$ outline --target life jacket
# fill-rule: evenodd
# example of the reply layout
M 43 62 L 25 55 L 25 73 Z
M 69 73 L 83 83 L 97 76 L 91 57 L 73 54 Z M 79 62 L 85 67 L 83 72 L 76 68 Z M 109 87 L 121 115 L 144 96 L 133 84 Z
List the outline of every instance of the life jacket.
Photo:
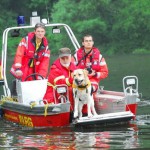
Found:
M 30 66 L 30 64 L 33 59 L 35 64 L 36 62 L 37 61 L 41 61 L 44 55 L 48 45 L 47 39 L 45 37 L 43 38 L 41 43 L 38 49 L 35 51 L 36 48 L 34 47 L 36 47 L 35 36 L 34 32 L 31 32 L 27 34 L 29 35 L 25 37 L 26 41 L 28 41 L 27 49 L 26 50 L 24 54 L 24 59 L 30 59 L 28 63 Z
M 72 83 L 71 84 L 70 80 L 66 80 L 71 77 L 71 73 L 76 69 L 76 67 L 72 61 L 69 67 L 69 70 L 65 67 L 62 66 L 60 62 L 60 61 L 59 57 L 58 59 L 54 61 L 51 67 L 50 72 L 48 79 L 48 85 L 47 90 L 43 99 L 47 100 L 48 103 L 54 102 L 54 95 L 53 97 L 54 93 L 52 93 L 57 91 L 54 90 L 56 85 L 65 85 L 63 84 L 67 85 L 68 88 L 69 100 L 71 103 L 72 108 L 74 108 L 74 103 L 72 89 L 72 85 L 71 87 Z M 59 94 L 57 93 L 55 93 L 57 98 L 58 96 L 59 98 Z
M 97 48 L 93 47 L 91 52 L 86 56 L 86 59 L 85 57 L 86 53 L 85 55 L 84 48 L 80 48 L 77 52 L 77 67 L 83 69 L 90 67 L 91 68 L 96 71 L 99 71 L 100 67 L 100 58 L 101 60 L 100 56 L 100 52 Z M 89 57 L 88 60 L 89 58 L 89 62 L 86 61 L 87 57 Z
M 27 36 L 23 38 L 19 44 L 14 61 L 14 63 L 12 66 L 10 71 L 12 75 L 18 78 L 15 74 L 16 69 L 16 64 L 18 65 L 19 63 L 21 71 L 23 72 L 22 81 L 24 81 L 27 76 L 34 73 L 38 73 L 42 75 L 44 77 L 46 77 L 48 69 L 49 62 L 45 62 L 46 59 L 48 61 L 50 56 L 50 52 L 48 49 L 48 43 L 46 37 L 43 37 L 43 38 L 39 47 L 36 51 L 36 47 L 35 34 L 34 32 L 29 32 Z M 41 65 L 44 59 L 45 65 L 44 63 L 41 68 Z

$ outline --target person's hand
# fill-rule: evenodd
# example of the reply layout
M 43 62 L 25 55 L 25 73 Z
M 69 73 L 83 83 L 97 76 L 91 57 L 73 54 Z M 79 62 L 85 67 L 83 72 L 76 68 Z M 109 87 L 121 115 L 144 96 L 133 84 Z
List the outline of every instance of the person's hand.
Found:
M 46 104 L 51 105 L 55 104 L 53 103 L 55 102 L 51 102 L 46 99 L 43 99 L 43 102 L 46 106 Z
M 37 80 L 40 80 L 45 79 L 43 77 L 39 76 L 38 75 Z
M 23 73 L 21 70 L 16 70 L 15 74 L 16 74 L 17 77 L 22 77 Z
M 88 72 L 88 75 L 89 77 L 96 76 L 96 71 L 95 70 L 91 70 L 93 71 L 89 74 Z

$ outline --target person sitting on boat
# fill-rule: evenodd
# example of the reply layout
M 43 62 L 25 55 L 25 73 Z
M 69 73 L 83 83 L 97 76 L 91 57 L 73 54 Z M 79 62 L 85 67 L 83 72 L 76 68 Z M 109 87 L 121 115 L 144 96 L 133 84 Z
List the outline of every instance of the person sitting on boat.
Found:
M 78 68 L 83 69 L 87 69 L 88 73 L 88 76 L 91 82 L 93 91 L 93 94 L 97 92 L 99 85 L 100 80 L 105 79 L 108 75 L 108 68 L 106 62 L 104 58 L 100 52 L 100 50 L 98 48 L 94 47 L 94 43 L 92 35 L 84 35 L 82 39 L 82 47 L 77 50 L 72 59 Z M 83 110 L 82 109 L 83 114 L 86 114 L 87 112 L 87 105 L 84 105 Z
M 55 60 L 51 66 L 50 71 L 48 78 L 48 83 L 46 92 L 43 98 L 43 102 L 46 104 L 47 103 L 57 103 L 59 102 L 55 102 L 54 95 L 53 91 L 54 91 L 56 86 L 59 85 L 63 85 L 61 84 L 67 85 L 67 86 L 69 90 L 69 98 L 72 108 L 74 103 L 73 101 L 72 86 L 73 79 L 71 75 L 72 73 L 76 68 L 75 64 L 72 62 L 71 61 L 71 50 L 69 48 L 65 47 L 66 48 L 61 48 L 59 51 L 59 58 Z
M 49 64 L 50 58 L 50 51 L 48 48 L 48 41 L 45 36 L 46 31 L 45 30 L 45 24 L 41 23 L 38 23 L 35 25 L 34 32 L 27 33 L 29 34 L 21 40 L 18 46 L 14 60 L 14 62 L 12 66 L 10 71 L 13 76 L 18 79 L 21 79 L 21 81 L 25 81 L 26 77 L 30 75 L 35 73 L 39 74 L 45 78 L 47 77 Z M 39 76 L 34 77 L 36 78 L 29 78 L 28 80 L 38 79 L 42 78 Z
M 82 47 L 76 51 L 76 52 L 73 57 L 74 57 L 74 60 L 77 67 L 81 69 L 87 69 L 88 71 L 88 76 L 91 82 L 93 87 L 93 91 L 95 91 L 96 92 L 98 88 L 100 80 L 106 78 L 108 75 L 108 68 L 106 62 L 99 49 L 93 46 L 94 44 L 93 38 L 92 35 L 85 35 L 82 40 Z

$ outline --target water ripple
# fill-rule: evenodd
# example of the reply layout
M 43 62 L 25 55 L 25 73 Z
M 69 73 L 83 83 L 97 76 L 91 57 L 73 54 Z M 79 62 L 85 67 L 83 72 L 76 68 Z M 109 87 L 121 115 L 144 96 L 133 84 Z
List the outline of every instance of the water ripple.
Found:
M 150 146 L 149 142 L 150 136 L 150 116 L 149 109 L 150 101 L 147 100 L 139 102 L 138 115 L 136 116 L 136 120 L 128 124 L 119 124 L 115 126 L 99 126 L 89 127 L 75 128 L 71 127 L 55 128 L 33 128 L 23 127 L 14 123 L 1 119 L 0 120 L 0 149 L 5 150 L 14 150 L 31 149 L 40 150 L 38 149 L 47 150 L 45 149 L 54 150 L 61 150 L 59 149 L 66 150 L 84 150 L 90 149 L 88 150 L 109 149 L 124 149 L 149 148 Z

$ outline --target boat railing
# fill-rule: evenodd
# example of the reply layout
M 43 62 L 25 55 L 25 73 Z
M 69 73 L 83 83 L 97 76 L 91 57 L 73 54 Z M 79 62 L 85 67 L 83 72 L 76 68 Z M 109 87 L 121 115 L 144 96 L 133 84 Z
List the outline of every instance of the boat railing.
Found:
M 101 99 L 102 98 L 106 99 L 109 98 L 117 100 L 118 99 L 124 100 L 124 101 L 126 105 L 130 104 L 134 104 L 140 101 L 139 97 L 138 88 L 138 78 L 135 76 L 125 76 L 123 79 L 123 92 L 119 92 L 115 91 L 104 90 L 104 86 L 100 86 L 99 89 L 99 91 L 97 95 L 96 96 L 96 97 Z
M 8 40 L 8 36 L 10 31 L 23 29 L 27 29 L 34 28 L 34 26 L 19 26 L 17 27 L 10 27 L 5 29 L 3 33 L 2 46 L 2 50 L 1 71 L 1 76 L 3 80 L 4 85 L 3 86 L 4 95 L 7 96 L 11 96 L 11 92 L 9 88 L 6 74 L 7 57 Z M 72 44 L 73 44 L 75 51 L 80 48 L 80 46 L 72 30 L 67 24 L 59 23 L 54 23 L 52 24 L 45 24 L 46 28 L 51 27 L 65 27 L 63 28 L 67 31 L 66 32 L 70 39 Z
M 123 90 L 126 96 L 127 95 L 134 95 L 139 96 L 138 89 L 138 78 L 135 76 L 127 76 L 123 78 Z

